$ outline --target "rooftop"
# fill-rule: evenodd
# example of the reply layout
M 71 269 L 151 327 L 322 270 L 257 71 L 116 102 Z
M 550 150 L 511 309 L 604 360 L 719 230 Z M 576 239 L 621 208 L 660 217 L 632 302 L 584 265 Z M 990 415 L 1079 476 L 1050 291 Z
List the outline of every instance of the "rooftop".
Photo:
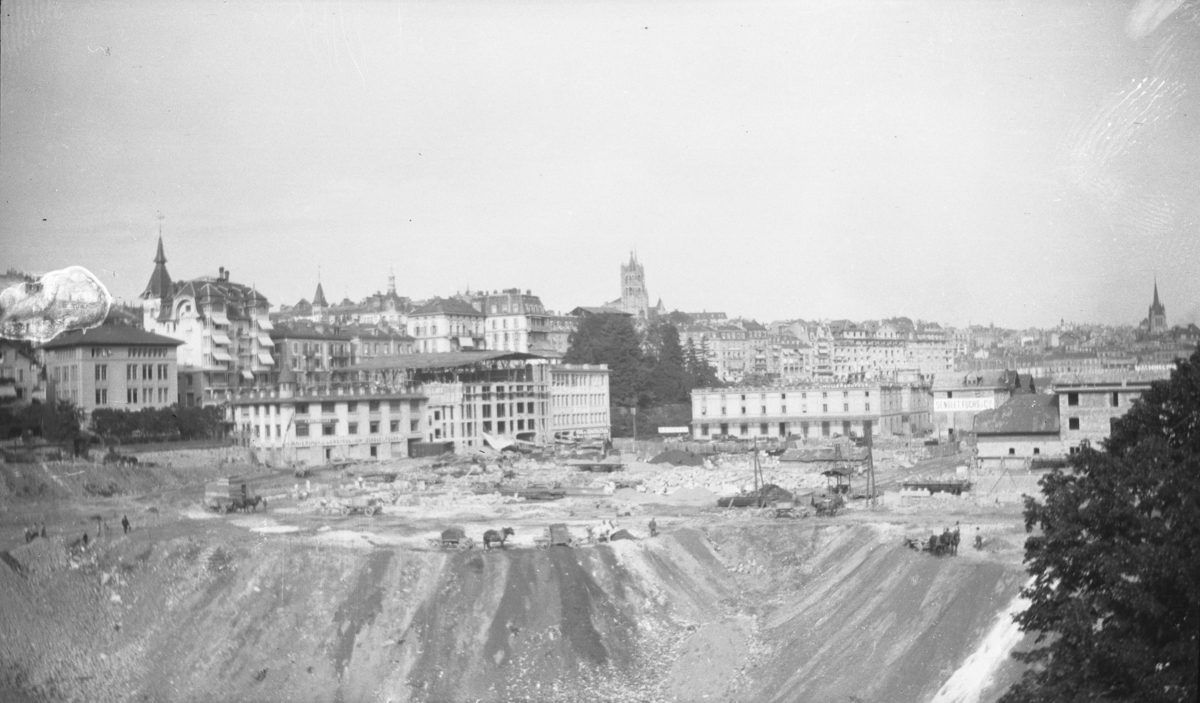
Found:
M 1036 393 L 1015 396 L 998 408 L 981 412 L 975 415 L 973 429 L 977 435 L 1010 434 L 1058 434 L 1060 427 L 1059 414 L 1056 395 L 1051 394 Z
M 383 355 L 368 358 L 351 368 L 357 370 L 408 370 L 450 368 L 461 367 L 484 362 L 534 360 L 541 360 L 546 357 L 519 352 L 497 351 L 461 351 L 456 352 L 413 354 Z
M 434 298 L 411 313 L 410 316 L 437 315 L 441 314 L 477 317 L 485 316 L 468 303 L 454 298 Z
M 100 346 L 178 346 L 184 343 L 180 340 L 147 332 L 132 327 L 104 325 L 83 331 L 74 330 L 63 332 L 41 347 L 45 349 L 63 348 L 83 345 Z

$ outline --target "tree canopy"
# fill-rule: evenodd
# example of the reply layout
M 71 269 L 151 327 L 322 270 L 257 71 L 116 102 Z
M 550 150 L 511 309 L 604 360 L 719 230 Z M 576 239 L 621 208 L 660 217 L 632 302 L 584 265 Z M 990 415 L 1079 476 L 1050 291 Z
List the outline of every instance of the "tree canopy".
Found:
M 1114 424 L 1101 452 L 1087 446 L 1071 458 L 1069 471 L 1053 471 L 1042 480 L 1044 503 L 1028 497 L 1025 504 L 1026 530 L 1037 531 L 1026 541 L 1026 562 L 1033 581 L 1023 592 L 1032 605 L 1016 618 L 1023 631 L 1037 633 L 1034 649 L 1013 656 L 1033 666 L 1002 699 L 1002 703 L 1029 703 L 1059 701 L 1196 701 L 1200 627 L 1200 354 L 1198 350 L 1189 360 L 1179 361 L 1169 381 L 1157 382 Z
M 642 349 L 642 341 L 630 318 L 623 315 L 592 315 L 581 319 L 577 329 L 570 335 L 568 352 L 564 355 L 564 362 L 578 364 L 607 364 L 609 369 L 609 387 L 611 404 L 620 407 L 629 407 L 639 405 L 650 395 L 644 384 L 644 355 Z

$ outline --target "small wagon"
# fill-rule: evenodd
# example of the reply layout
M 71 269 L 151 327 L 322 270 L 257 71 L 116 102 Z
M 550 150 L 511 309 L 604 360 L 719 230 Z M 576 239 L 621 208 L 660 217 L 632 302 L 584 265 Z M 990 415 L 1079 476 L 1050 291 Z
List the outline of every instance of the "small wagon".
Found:
M 464 550 L 473 549 L 475 545 L 474 540 L 466 536 L 465 529 L 458 526 L 453 526 L 443 531 L 440 537 L 429 540 L 430 546 L 440 549 L 453 549 Z
M 357 496 L 341 500 L 340 503 L 340 511 L 341 515 L 359 514 L 371 516 L 377 515 L 382 512 L 382 507 L 376 498 L 370 497 Z
M 813 504 L 817 516 L 836 516 L 838 509 L 844 505 L 844 501 L 840 494 L 835 494 L 832 498 L 828 497 L 813 500 Z
M 562 546 L 573 547 L 578 546 L 579 542 L 570 534 L 567 525 L 561 523 L 550 525 L 546 530 L 544 536 L 535 539 L 535 546 L 539 549 L 548 549 L 552 546 Z

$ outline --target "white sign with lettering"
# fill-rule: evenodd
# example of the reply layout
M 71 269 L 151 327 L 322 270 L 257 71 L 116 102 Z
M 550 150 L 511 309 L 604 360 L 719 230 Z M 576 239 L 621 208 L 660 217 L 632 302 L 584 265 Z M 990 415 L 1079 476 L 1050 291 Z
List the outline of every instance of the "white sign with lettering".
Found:
M 934 398 L 934 412 L 974 412 L 993 409 L 995 406 L 994 397 L 977 397 L 973 398 Z

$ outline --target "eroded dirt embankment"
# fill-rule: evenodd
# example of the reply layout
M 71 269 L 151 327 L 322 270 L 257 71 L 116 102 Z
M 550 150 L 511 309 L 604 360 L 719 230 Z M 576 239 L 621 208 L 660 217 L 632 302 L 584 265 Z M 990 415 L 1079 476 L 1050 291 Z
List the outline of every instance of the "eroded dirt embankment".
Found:
M 294 700 L 298 701 L 621 700 L 798 700 L 927 701 L 958 667 L 1017 589 L 1020 571 L 976 558 L 936 559 L 906 551 L 887 527 L 808 522 L 748 526 L 710 533 L 681 528 L 653 540 L 574 549 L 438 552 L 318 546 L 303 536 L 250 536 L 224 524 L 205 531 L 117 536 L 79 565 L 37 569 L 39 555 L 21 547 L 0 565 L 0 683 L 18 700 Z

